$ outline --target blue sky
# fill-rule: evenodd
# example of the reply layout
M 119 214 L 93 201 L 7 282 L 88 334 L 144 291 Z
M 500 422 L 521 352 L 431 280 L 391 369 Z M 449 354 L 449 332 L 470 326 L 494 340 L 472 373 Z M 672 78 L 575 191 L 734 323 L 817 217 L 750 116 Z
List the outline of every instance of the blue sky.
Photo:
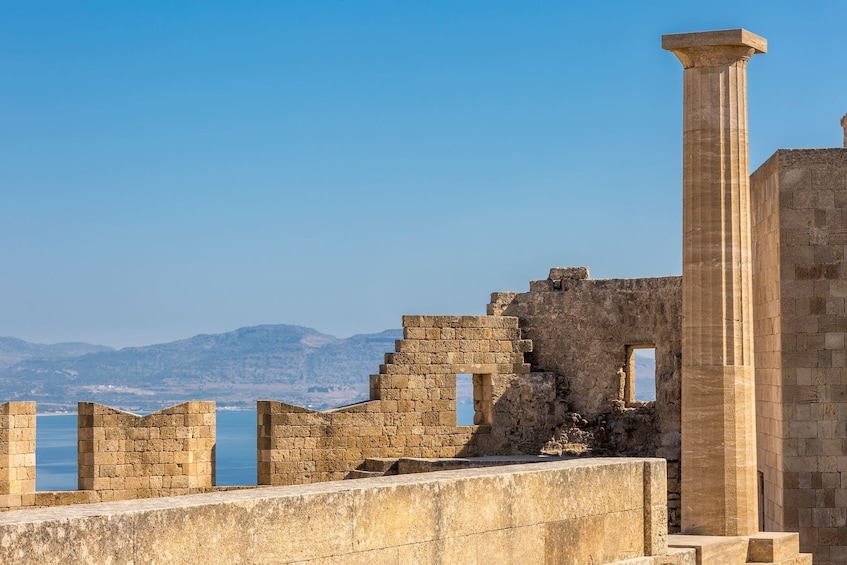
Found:
M 293 323 L 341 336 L 399 326 L 402 313 L 482 314 L 491 291 L 526 290 L 529 280 L 544 278 L 550 266 L 590 265 L 594 278 L 656 276 L 680 273 L 681 64 L 660 46 L 661 34 L 742 27 L 768 38 L 769 53 L 751 60 L 748 77 L 751 160 L 753 169 L 780 147 L 840 147 L 840 117 L 846 112 L 847 2 L 673 2 L 331 1 L 297 2 L 1 2 L 0 7 L 0 334 L 37 342 L 86 341 L 116 346 L 141 345 L 264 323 Z

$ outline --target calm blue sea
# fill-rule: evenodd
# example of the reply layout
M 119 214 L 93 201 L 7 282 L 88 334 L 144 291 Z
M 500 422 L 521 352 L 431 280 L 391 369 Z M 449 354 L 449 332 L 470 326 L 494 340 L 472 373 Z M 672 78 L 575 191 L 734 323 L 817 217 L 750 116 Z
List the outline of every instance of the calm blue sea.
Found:
M 40 491 L 77 490 L 77 415 L 41 415 L 36 418 L 36 489 Z M 217 416 L 216 477 L 217 485 L 256 485 L 256 411 L 218 411 Z
M 36 489 L 40 491 L 77 490 L 77 415 L 38 415 L 36 430 Z M 217 416 L 216 485 L 256 485 L 256 411 L 218 411 Z M 473 405 L 459 403 L 458 425 L 471 425 L 473 418 Z

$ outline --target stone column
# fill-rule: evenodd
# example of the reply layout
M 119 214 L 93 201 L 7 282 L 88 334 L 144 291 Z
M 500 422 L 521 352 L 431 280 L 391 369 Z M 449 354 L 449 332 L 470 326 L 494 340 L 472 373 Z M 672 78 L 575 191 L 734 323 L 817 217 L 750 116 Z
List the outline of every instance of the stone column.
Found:
M 726 536 L 749 535 L 758 532 L 754 370 L 748 148 L 746 93 L 746 66 L 752 55 L 766 52 L 766 40 L 742 29 L 662 36 L 662 47 L 673 52 L 684 65 L 683 155 L 682 402 L 681 504 L 683 533 Z

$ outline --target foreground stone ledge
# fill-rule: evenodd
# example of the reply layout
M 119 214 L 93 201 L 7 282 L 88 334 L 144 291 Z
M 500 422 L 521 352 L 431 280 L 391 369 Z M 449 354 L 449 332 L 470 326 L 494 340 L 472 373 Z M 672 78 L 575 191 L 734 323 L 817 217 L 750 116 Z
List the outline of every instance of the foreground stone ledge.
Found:
M 653 495 L 664 490 L 664 461 L 657 459 L 627 459 L 617 458 L 553 462 L 283 487 L 273 487 L 176 497 L 102 503 L 47 509 L 9 511 L 0 516 L 0 562 L 29 563 L 59 562 L 88 563 L 196 563 L 199 556 L 215 556 L 216 563 L 412 563 L 466 563 L 489 562 L 526 564 L 552 562 L 608 563 L 653 556 L 642 563 L 666 563 L 667 552 L 664 504 L 654 504 Z

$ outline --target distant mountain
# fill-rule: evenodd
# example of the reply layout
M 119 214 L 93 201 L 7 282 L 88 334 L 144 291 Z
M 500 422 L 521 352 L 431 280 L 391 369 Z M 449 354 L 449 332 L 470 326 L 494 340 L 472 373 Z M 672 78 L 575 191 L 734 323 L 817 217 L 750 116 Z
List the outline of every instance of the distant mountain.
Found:
M 637 400 L 646 401 L 651 401 L 656 399 L 656 385 L 655 378 L 656 370 L 654 357 L 645 356 L 636 351 L 635 356 L 635 396 Z
M 32 356 L 0 369 L 0 400 L 37 400 L 40 410 L 75 410 L 77 401 L 94 401 L 134 411 L 150 411 L 187 400 L 216 400 L 220 406 L 253 407 L 256 399 L 273 399 L 322 409 L 358 401 L 367 398 L 369 374 L 376 373 L 385 353 L 394 350 L 394 341 L 402 336 L 401 329 L 340 339 L 305 327 L 285 325 L 266 325 L 243 328 L 223 334 L 201 335 L 175 342 L 116 350 L 103 349 L 71 357 Z
M 91 353 L 113 351 L 111 347 L 74 342 L 51 344 L 40 344 L 30 343 L 14 337 L 0 337 L 0 370 L 25 360 L 35 358 L 50 359 L 76 357 Z

